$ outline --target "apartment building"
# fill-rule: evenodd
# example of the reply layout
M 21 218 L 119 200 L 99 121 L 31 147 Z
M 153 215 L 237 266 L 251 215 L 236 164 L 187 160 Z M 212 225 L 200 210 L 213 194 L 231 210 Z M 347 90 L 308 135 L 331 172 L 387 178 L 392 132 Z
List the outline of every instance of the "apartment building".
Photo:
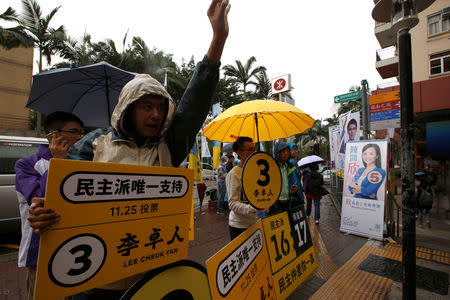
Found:
M 446 0 L 436 0 L 432 5 L 418 14 L 419 23 L 410 30 L 411 35 L 413 88 L 415 123 L 415 170 L 421 170 L 430 165 L 440 165 L 447 168 L 450 157 L 450 32 L 450 2 Z M 392 23 L 375 23 L 375 35 L 381 47 L 376 53 L 376 68 L 380 75 L 384 79 L 392 78 L 395 82 L 399 75 L 398 68 L 399 61 L 397 43 L 397 33 L 391 29 Z M 372 95 L 400 89 L 398 83 L 388 86 L 378 85 L 377 90 L 372 91 Z
M 9 50 L 0 47 L 0 135 L 28 135 L 29 121 L 29 109 L 25 108 L 31 87 L 32 81 L 33 55 L 33 48 L 16 48 Z

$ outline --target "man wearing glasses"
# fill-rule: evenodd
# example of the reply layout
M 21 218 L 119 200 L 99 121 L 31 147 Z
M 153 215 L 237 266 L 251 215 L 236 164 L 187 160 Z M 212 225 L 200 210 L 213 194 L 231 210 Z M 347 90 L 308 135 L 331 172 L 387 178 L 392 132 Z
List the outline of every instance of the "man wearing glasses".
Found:
M 46 136 L 49 141 L 49 145 L 40 145 L 38 152 L 35 154 L 18 160 L 15 166 L 15 171 L 16 175 L 15 180 L 16 192 L 18 197 L 22 226 L 21 224 L 22 236 L 19 250 L 18 261 L 18 267 L 28 267 L 27 283 L 28 299 L 33 299 L 35 278 L 39 244 L 39 235 L 34 234 L 27 220 L 32 198 L 37 197 L 44 197 L 45 193 L 50 158 L 66 158 L 67 150 L 82 137 L 83 122 L 76 116 L 70 113 L 58 111 L 48 115 L 45 120 L 44 125 Z
M 236 152 L 240 160 L 240 164 L 232 169 L 226 176 L 226 187 L 229 198 L 228 202 L 230 210 L 229 219 L 230 238 L 232 240 L 238 236 L 257 221 L 257 216 L 256 212 L 264 212 L 268 210 L 258 210 L 251 206 L 245 196 L 242 190 L 241 181 L 243 167 L 249 156 L 253 154 L 255 150 L 255 146 L 252 139 L 249 137 L 239 137 L 233 144 L 233 151 Z

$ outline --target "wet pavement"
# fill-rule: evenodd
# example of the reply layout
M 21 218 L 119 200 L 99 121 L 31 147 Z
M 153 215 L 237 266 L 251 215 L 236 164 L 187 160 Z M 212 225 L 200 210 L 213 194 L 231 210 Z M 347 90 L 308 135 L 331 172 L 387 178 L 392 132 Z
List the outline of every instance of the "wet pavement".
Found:
M 323 242 L 323 247 L 331 260 L 329 264 L 334 264 L 338 267 L 344 267 L 359 251 L 368 246 L 382 248 L 384 243 L 357 236 L 350 235 L 339 232 L 340 218 L 331 198 L 327 195 L 321 202 L 321 219 L 318 225 L 310 223 L 310 226 L 315 226 Z M 205 266 L 205 261 L 227 244 L 230 240 L 228 228 L 228 213 L 221 215 L 217 214 L 214 207 L 209 205 L 209 197 L 205 196 L 201 210 L 196 189 L 194 192 L 195 240 L 190 242 L 188 259 L 195 261 Z M 25 270 L 17 268 L 17 250 L 13 248 L 0 248 L 0 300 L 11 300 L 24 299 L 25 277 Z M 445 216 L 445 205 L 439 212 L 439 218 L 437 218 L 436 212 L 433 207 L 431 218 L 432 228 L 416 228 L 417 237 L 416 241 L 418 246 L 428 249 L 436 249 L 448 254 L 450 250 L 450 221 Z M 327 282 L 324 278 L 313 274 L 310 279 L 297 289 L 288 299 L 307 299 L 320 292 Z M 426 268 L 450 275 L 450 264 L 443 262 L 422 258 L 418 253 L 417 265 Z M 417 288 L 417 299 L 448 299 L 448 295 L 441 295 L 425 289 Z M 401 299 L 401 283 L 394 281 L 384 299 Z M 208 190 L 215 187 L 215 181 L 206 181 Z M 338 297 L 330 297 L 334 299 L 342 299 Z M 317 249 L 322 248 L 317 245 Z

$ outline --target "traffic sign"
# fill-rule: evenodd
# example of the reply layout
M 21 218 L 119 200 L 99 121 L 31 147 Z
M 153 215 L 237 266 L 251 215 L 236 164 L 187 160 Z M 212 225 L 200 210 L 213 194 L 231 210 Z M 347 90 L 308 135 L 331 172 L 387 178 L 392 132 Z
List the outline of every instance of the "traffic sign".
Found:
M 277 163 L 272 156 L 264 152 L 255 152 L 247 160 L 243 168 L 242 175 L 242 183 L 243 191 L 247 199 L 252 206 L 258 209 L 263 209 L 272 206 L 278 198 L 281 191 L 281 173 Z
M 344 102 L 357 100 L 361 99 L 360 91 L 354 91 L 352 92 L 335 96 L 334 99 L 334 103 L 340 103 Z
M 400 128 L 400 93 L 399 90 L 380 94 L 373 95 L 369 97 L 370 113 L 370 126 L 372 130 L 379 130 L 389 128 Z

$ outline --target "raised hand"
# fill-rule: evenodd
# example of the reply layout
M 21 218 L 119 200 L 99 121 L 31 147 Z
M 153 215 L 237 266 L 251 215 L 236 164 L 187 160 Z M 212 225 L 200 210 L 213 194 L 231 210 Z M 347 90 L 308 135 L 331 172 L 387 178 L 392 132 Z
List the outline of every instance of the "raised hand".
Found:
M 209 19 L 213 30 L 213 38 L 207 53 L 207 58 L 214 63 L 219 63 L 221 58 L 225 42 L 228 36 L 229 30 L 228 21 L 227 17 L 231 6 L 228 0 L 212 0 L 212 1 L 207 13 Z
M 228 0 L 213 0 L 208 10 L 207 14 L 210 20 L 214 35 L 217 38 L 226 38 L 228 35 L 229 29 L 227 17 L 229 11 L 231 6 Z
M 67 155 L 67 152 L 70 146 L 71 146 L 63 136 L 54 136 L 51 140 L 50 144 L 49 145 L 49 149 L 51 153 L 53 158 L 60 158 L 65 159 Z

